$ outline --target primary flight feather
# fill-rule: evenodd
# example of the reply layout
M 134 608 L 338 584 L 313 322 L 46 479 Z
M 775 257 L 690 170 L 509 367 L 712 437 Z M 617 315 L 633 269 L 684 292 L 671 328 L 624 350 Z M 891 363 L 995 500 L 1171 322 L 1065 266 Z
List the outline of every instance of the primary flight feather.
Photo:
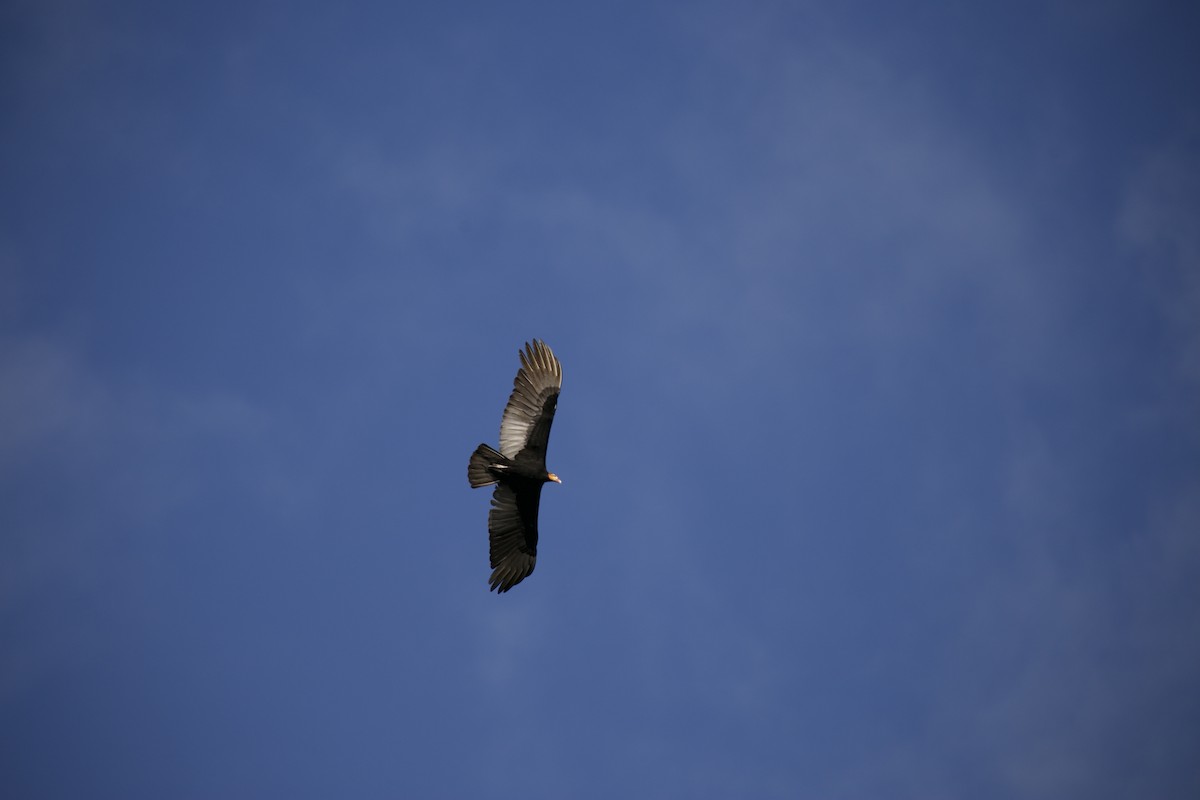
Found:
M 521 366 L 514 380 L 514 387 L 502 417 L 498 450 L 481 443 L 471 456 L 468 467 L 468 479 L 472 488 L 495 485 L 488 521 L 492 574 L 489 582 L 491 591 L 506 592 L 534 571 L 538 536 L 537 519 L 542 486 L 548 481 L 561 482 L 546 466 L 546 449 L 562 381 L 562 366 L 545 342 L 535 340 L 519 353 Z

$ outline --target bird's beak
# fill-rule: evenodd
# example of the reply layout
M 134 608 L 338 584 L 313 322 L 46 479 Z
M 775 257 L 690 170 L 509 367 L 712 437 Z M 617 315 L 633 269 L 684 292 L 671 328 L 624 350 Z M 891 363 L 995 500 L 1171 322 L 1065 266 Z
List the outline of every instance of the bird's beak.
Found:
M 556 474 L 552 473 L 547 473 L 548 480 L 561 484 L 562 482 Z

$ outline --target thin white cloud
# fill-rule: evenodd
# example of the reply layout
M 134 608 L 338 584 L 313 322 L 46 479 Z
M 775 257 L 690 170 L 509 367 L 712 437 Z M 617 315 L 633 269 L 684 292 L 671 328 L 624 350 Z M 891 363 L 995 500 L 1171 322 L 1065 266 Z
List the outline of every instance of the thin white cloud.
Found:
M 1196 142 L 1169 144 L 1146 157 L 1135 172 L 1128 191 L 1120 220 L 1120 230 L 1132 250 L 1144 277 L 1152 288 L 1176 339 L 1173 348 L 1180 373 L 1194 388 L 1200 385 L 1200 226 L 1196 222 L 1200 207 L 1200 159 Z
M 69 439 L 85 436 L 95 425 L 97 415 L 103 415 L 110 402 L 102 388 L 87 376 L 71 353 L 41 337 L 0 341 L 0 457 L 11 467 L 18 458 L 27 458 L 31 452 L 63 436 Z
M 115 576 L 146 575 L 159 548 L 153 537 L 171 535 L 169 520 L 204 493 L 208 466 L 191 464 L 180 454 L 199 441 L 238 442 L 238 479 L 253 483 L 285 507 L 287 494 L 302 495 L 294 486 L 289 493 L 277 486 L 277 462 L 263 445 L 268 426 L 265 416 L 243 399 L 219 391 L 200 397 L 180 396 L 144 383 L 134 385 L 96 372 L 74 347 L 48 336 L 24 336 L 0 340 L 0 471 L 15 485 L 35 481 L 33 498 L 7 509 L 0 572 L 0 615 L 29 614 L 39 608 L 43 625 L 6 641 L 0 664 L 0 696 L 12 697 L 50 669 L 47 660 L 87 663 L 89 649 L 99 646 L 91 620 Z M 142 610 L 153 614 L 152 601 Z

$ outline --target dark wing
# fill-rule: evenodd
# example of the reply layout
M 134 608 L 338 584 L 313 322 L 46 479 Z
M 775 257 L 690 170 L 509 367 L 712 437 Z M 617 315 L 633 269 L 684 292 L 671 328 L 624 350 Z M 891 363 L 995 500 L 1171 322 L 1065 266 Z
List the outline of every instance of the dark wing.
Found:
M 537 530 L 537 520 L 541 489 L 540 482 L 519 490 L 506 483 L 499 483 L 494 491 L 488 521 L 490 548 L 490 564 L 494 569 L 489 581 L 491 590 L 497 590 L 503 594 L 533 572 L 536 560 Z
M 526 349 L 519 353 L 522 365 L 514 380 L 514 388 L 503 414 L 500 431 L 499 451 L 511 460 L 524 449 L 536 450 L 544 461 L 549 434 L 562 381 L 562 367 L 550 349 L 542 341 L 534 340 L 532 344 L 526 344 Z

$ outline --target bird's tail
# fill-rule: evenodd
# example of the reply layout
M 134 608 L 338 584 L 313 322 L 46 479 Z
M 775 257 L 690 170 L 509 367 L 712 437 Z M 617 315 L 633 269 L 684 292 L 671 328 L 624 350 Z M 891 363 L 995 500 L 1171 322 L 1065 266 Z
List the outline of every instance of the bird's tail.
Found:
M 480 444 L 470 457 L 468 468 L 468 478 L 472 489 L 496 483 L 498 479 L 489 471 L 490 467 L 500 464 L 507 464 L 509 460 L 504 456 L 486 444 Z

